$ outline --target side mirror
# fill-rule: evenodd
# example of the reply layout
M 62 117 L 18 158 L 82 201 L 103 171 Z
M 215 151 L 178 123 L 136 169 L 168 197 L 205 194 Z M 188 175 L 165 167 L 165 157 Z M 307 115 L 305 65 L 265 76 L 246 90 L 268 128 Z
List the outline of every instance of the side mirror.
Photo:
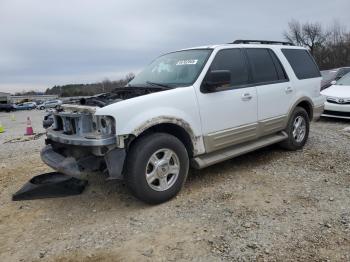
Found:
M 338 81 L 335 80 L 331 81 L 331 85 L 335 85 L 337 82 Z
M 231 72 L 228 70 L 214 70 L 208 72 L 203 83 L 202 82 L 201 91 L 205 93 L 215 92 L 221 86 L 230 84 L 231 80 Z

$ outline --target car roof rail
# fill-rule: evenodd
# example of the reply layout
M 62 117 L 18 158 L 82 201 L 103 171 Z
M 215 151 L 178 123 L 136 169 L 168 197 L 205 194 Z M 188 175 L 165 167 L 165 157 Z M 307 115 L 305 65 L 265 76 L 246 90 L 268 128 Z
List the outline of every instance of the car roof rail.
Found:
M 236 40 L 230 44 L 275 44 L 284 45 L 295 46 L 294 44 L 290 42 L 278 41 L 262 40 Z

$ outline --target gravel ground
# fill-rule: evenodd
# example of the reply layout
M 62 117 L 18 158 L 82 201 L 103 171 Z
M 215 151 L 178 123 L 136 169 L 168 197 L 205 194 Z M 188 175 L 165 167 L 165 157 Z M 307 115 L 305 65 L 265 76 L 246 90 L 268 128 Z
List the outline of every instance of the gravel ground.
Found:
M 191 170 L 188 181 L 180 194 L 173 200 L 157 206 L 149 206 L 138 201 L 131 196 L 122 182 L 104 180 L 103 176 L 89 175 L 89 185 L 83 194 L 71 197 L 17 202 L 11 202 L 11 195 L 33 176 L 51 170 L 40 161 L 39 152 L 44 143 L 44 137 L 33 141 L 3 144 L 6 140 L 24 134 L 26 115 L 32 116 L 34 131 L 42 133 L 41 122 L 43 111 L 15 112 L 16 121 L 10 121 L 10 114 L 0 113 L 0 119 L 7 129 L 0 137 L 0 261 L 224 261 L 350 261 L 350 132 L 343 130 L 350 125 L 349 121 L 323 119 L 312 124 L 308 143 L 303 150 L 295 152 L 284 151 L 275 145 L 199 171 Z

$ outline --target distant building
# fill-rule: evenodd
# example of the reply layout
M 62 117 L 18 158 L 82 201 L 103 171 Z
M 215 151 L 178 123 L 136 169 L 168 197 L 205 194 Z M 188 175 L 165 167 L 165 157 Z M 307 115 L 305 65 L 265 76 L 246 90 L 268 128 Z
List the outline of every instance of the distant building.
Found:
M 9 103 L 11 94 L 10 93 L 0 92 L 0 103 L 3 104 Z

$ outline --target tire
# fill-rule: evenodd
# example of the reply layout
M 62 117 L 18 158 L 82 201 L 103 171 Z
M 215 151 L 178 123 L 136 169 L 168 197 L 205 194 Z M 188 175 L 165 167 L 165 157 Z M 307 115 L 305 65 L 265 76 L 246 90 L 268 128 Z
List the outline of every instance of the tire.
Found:
M 126 182 L 130 190 L 135 197 L 144 202 L 151 204 L 158 204 L 169 200 L 178 194 L 185 182 L 188 174 L 189 166 L 189 159 L 187 151 L 183 143 L 174 136 L 164 133 L 154 133 L 140 138 L 132 144 L 128 153 L 126 165 Z M 145 177 L 148 176 L 148 181 Z
M 285 131 L 288 135 L 288 139 L 287 139 L 280 143 L 281 147 L 285 149 L 294 151 L 297 150 L 302 149 L 305 144 L 307 141 L 309 133 L 310 122 L 309 117 L 305 109 L 301 107 L 296 107 L 293 112 L 288 122 L 288 123 L 287 127 Z M 296 129 L 298 125 L 297 123 L 300 123 L 300 128 Z
M 41 107 L 38 109 L 43 110 L 45 109 L 45 107 Z

